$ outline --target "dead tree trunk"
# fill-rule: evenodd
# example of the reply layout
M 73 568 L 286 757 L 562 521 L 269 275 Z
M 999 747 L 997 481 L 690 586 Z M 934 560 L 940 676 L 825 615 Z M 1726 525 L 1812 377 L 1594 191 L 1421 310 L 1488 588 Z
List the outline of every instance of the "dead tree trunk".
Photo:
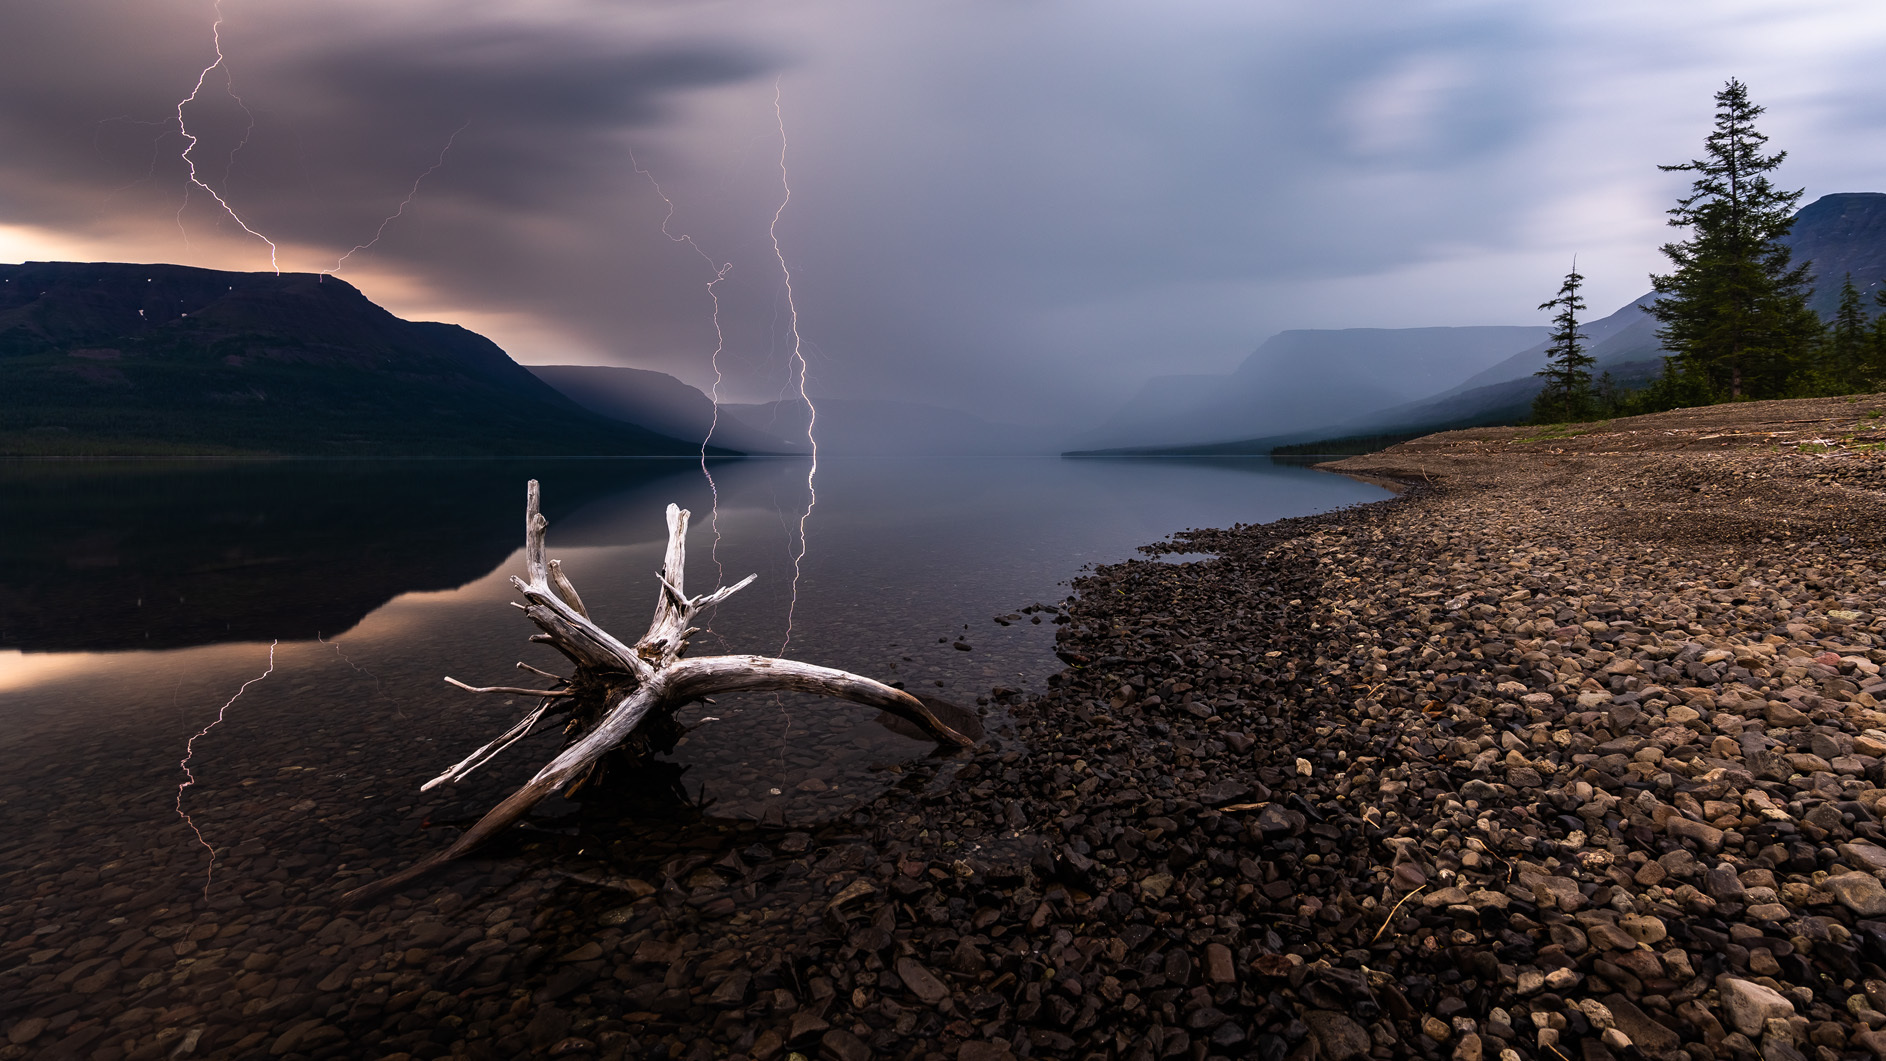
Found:
M 567 717 L 571 742 L 524 786 L 493 808 L 445 850 L 395 874 L 347 893 L 342 900 L 352 905 L 402 885 L 479 847 L 554 792 L 572 793 L 593 775 L 604 755 L 620 748 L 639 755 L 671 749 L 679 733 L 672 716 L 683 705 L 713 694 L 749 691 L 796 691 L 820 694 L 882 709 L 911 722 L 941 743 L 968 747 L 973 741 L 941 721 L 917 697 L 873 680 L 847 672 L 775 657 L 735 655 L 683 659 L 697 613 L 750 584 L 756 576 L 698 597 L 688 597 L 683 590 L 687 512 L 672 504 L 667 507 L 668 541 L 654 616 L 646 633 L 633 645 L 625 644 L 594 623 L 558 561 L 545 559 L 546 521 L 539 511 L 539 485 L 534 479 L 528 485 L 525 536 L 525 578 L 511 578 L 528 603 L 519 606 L 542 631 L 530 640 L 549 644 L 571 660 L 575 673 L 550 690 L 509 687 L 473 687 L 447 677 L 449 682 L 474 692 L 541 696 L 541 703 L 519 723 L 422 787 L 426 789 L 459 780 L 535 730 L 546 717 Z M 556 676 L 521 663 L 517 667 L 550 677 Z

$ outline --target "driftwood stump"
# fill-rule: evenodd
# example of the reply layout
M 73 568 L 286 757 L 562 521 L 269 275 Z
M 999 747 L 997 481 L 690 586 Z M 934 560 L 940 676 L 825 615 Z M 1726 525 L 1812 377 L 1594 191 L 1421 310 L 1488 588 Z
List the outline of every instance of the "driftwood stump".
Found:
M 594 623 L 558 560 L 546 560 L 546 521 L 539 511 L 539 484 L 528 483 L 525 529 L 525 577 L 511 579 L 528 603 L 519 606 L 542 631 L 530 640 L 550 644 L 574 664 L 574 673 L 566 679 L 519 662 L 518 668 L 556 679 L 557 688 L 474 687 L 448 677 L 447 681 L 473 692 L 537 696 L 541 703 L 517 724 L 423 786 L 423 790 L 459 780 L 534 731 L 548 718 L 565 719 L 569 743 L 522 788 L 494 807 L 446 849 L 402 871 L 347 893 L 342 901 L 355 904 L 402 885 L 479 847 L 553 793 L 571 794 L 591 779 L 606 754 L 620 750 L 635 758 L 672 749 L 681 732 L 673 716 L 685 704 L 715 694 L 749 691 L 794 691 L 815 693 L 883 709 L 910 723 L 940 743 L 969 747 L 972 740 L 944 723 L 916 697 L 866 677 L 782 658 L 753 655 L 726 655 L 684 659 L 696 614 L 751 583 L 757 575 L 695 598 L 684 593 L 685 541 L 689 512 L 671 504 L 666 508 L 668 541 L 654 616 L 646 633 L 634 645 L 625 644 Z

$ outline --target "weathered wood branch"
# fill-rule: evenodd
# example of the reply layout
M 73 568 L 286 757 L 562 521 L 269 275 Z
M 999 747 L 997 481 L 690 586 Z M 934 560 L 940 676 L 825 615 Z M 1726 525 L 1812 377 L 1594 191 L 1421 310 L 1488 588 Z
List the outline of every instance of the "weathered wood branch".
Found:
M 525 524 L 525 576 L 510 580 L 526 599 L 525 614 L 543 631 L 530 639 L 552 645 L 575 665 L 575 673 L 557 690 L 472 686 L 446 679 L 473 692 L 505 692 L 543 697 L 541 704 L 511 728 L 423 786 L 424 790 L 461 779 L 531 733 L 550 710 L 570 713 L 572 741 L 522 787 L 493 808 L 447 848 L 398 873 L 347 893 L 342 900 L 354 904 L 402 885 L 481 846 L 555 792 L 566 791 L 588 778 L 605 755 L 636 742 L 649 743 L 640 733 L 652 717 L 664 718 L 672 729 L 672 714 L 681 706 L 713 694 L 752 691 L 799 691 L 879 708 L 908 721 L 940 743 L 967 747 L 973 741 L 941 720 L 915 696 L 866 677 L 797 661 L 754 655 L 729 655 L 684 659 L 696 615 L 750 584 L 756 576 L 693 598 L 684 592 L 685 542 L 689 513 L 672 504 L 666 510 L 668 538 L 654 613 L 646 633 L 630 647 L 596 624 L 558 561 L 547 558 L 538 482 L 528 484 Z M 520 664 L 547 677 L 557 676 Z
M 545 697 L 560 697 L 577 695 L 573 692 L 566 690 L 541 690 L 524 687 L 502 686 L 475 687 L 447 676 L 444 681 L 468 692 L 484 694 L 507 694 L 530 695 Z

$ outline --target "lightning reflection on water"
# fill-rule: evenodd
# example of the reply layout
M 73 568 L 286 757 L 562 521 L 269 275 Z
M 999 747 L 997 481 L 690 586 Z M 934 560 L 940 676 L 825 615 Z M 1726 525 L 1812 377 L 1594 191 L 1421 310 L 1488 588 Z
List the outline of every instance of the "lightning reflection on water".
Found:
M 253 685 L 273 674 L 277 641 L 270 644 L 267 667 L 261 675 L 244 682 L 232 696 L 219 709 L 215 718 L 187 741 L 185 754 L 178 764 L 186 776 L 186 780 L 178 785 L 176 808 L 178 814 L 209 854 L 203 895 L 208 899 L 217 851 L 205 838 L 191 816 L 182 808 L 184 790 L 195 785 L 197 780 L 190 766 L 194 753 L 194 744 L 223 721 L 230 707 Z

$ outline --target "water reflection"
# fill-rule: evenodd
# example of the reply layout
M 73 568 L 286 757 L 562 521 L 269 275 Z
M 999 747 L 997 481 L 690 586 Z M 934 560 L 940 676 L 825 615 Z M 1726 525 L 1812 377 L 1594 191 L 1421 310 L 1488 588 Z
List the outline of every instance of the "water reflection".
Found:
M 548 514 L 554 519 L 602 496 L 699 471 L 686 460 L 534 463 L 528 473 L 521 462 L 0 462 L 0 495 L 5 497 L 7 532 L 0 540 L 0 648 L 40 651 L 158 649 L 220 642 L 333 635 L 402 592 L 455 588 L 491 570 L 518 546 L 520 484 L 527 473 L 541 475 L 550 487 Z
M 251 693 L 228 733 L 207 740 L 212 751 L 243 734 L 245 756 L 335 762 L 335 734 L 396 733 L 399 750 L 373 753 L 385 775 L 352 773 L 364 796 L 397 796 L 506 727 L 525 706 L 461 693 L 440 682 L 448 674 L 476 684 L 516 684 L 515 660 L 562 671 L 562 658 L 525 640 L 534 629 L 511 608 L 525 478 L 541 479 L 551 545 L 603 626 L 631 639 L 647 625 L 665 536 L 662 508 L 672 500 L 694 510 L 688 579 L 695 592 L 757 572 L 759 581 L 708 615 L 695 652 L 776 652 L 790 629 L 794 657 L 864 673 L 970 707 L 993 687 L 1037 687 L 1053 669 L 1051 613 L 1016 616 L 1028 603 L 1057 600 L 1081 566 L 1131 557 L 1133 548 L 1184 528 L 1253 522 L 1385 496 L 1377 487 L 1251 458 L 1077 460 L 980 458 L 825 461 L 798 580 L 794 577 L 806 463 L 797 460 L 737 460 L 718 465 L 719 511 L 697 466 L 678 461 L 575 461 L 10 464 L 0 467 L 12 527 L 0 556 L 0 715 L 13 748 L 76 739 L 169 772 L 183 741 L 236 686 L 259 671 L 269 641 L 282 640 L 278 673 Z M 739 696 L 685 716 L 697 729 L 673 757 L 730 816 L 818 818 L 886 783 L 877 773 L 925 747 L 870 724 L 869 712 L 804 696 Z M 489 776 L 411 804 L 442 813 L 470 813 L 541 759 L 554 736 L 515 749 Z M 219 792 L 213 771 L 191 798 L 212 803 Z

